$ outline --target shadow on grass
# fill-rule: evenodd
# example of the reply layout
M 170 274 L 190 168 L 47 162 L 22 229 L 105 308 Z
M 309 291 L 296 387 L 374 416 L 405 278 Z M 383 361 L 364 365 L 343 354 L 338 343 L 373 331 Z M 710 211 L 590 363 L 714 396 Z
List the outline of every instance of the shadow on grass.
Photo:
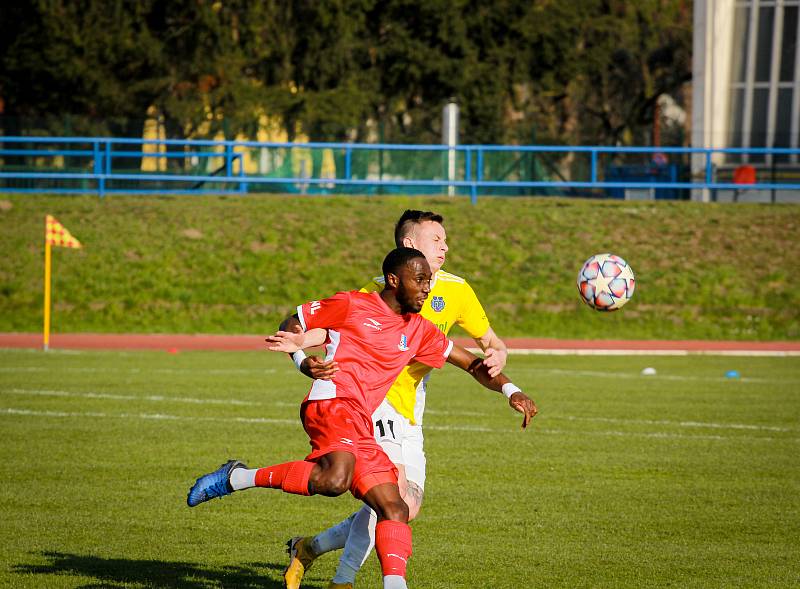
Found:
M 18 564 L 13 567 L 13 573 L 28 575 L 72 575 L 95 578 L 96 582 L 82 585 L 80 589 L 120 586 L 126 584 L 135 584 L 162 589 L 206 589 L 210 587 L 278 589 L 284 587 L 281 582 L 268 578 L 267 571 L 283 571 L 284 565 L 271 563 L 247 563 L 241 566 L 213 568 L 198 563 L 112 558 L 47 551 L 40 554 L 50 562 L 43 564 Z M 310 583 L 309 587 L 322 587 Z

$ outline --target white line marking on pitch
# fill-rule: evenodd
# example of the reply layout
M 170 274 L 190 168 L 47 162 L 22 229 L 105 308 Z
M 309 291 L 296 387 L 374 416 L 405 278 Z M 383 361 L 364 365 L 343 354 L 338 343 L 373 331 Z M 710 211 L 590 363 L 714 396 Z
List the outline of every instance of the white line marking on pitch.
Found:
M 265 424 L 284 425 L 300 425 L 297 419 L 256 418 L 236 417 L 230 418 L 183 416 L 158 413 L 154 414 L 142 413 L 123 413 L 115 414 L 100 412 L 75 412 L 45 411 L 9 408 L 2 408 L 0 414 L 22 416 L 61 418 L 95 418 L 160 420 L 202 422 Z M 664 439 L 736 441 L 746 440 L 755 441 L 782 441 L 800 442 L 800 438 L 783 438 L 744 436 L 688 435 L 677 433 L 655 432 L 592 431 L 579 431 L 537 427 L 535 431 L 546 434 L 568 435 L 577 437 L 588 436 L 638 437 Z M 490 428 L 479 426 L 426 426 L 429 430 L 446 431 L 504 433 L 508 429 Z
M 143 396 L 88 392 L 89 393 L 79 393 L 63 391 L 20 389 L 10 389 L 6 390 L 0 390 L 0 393 L 5 394 L 36 396 L 73 397 L 92 399 L 135 401 L 139 400 L 157 402 L 172 402 L 181 403 L 250 406 L 263 405 L 262 403 L 238 400 L 236 399 L 203 399 L 184 397 L 180 397 L 157 395 L 147 395 Z
M 705 376 L 693 376 L 660 374 L 645 376 L 638 373 L 591 371 L 528 367 L 515 367 L 514 372 L 529 372 L 580 377 L 597 377 L 631 379 L 638 379 L 644 381 L 660 380 L 683 381 L 728 382 L 777 383 L 784 383 L 788 384 L 800 382 L 798 379 L 773 379 L 753 377 L 743 377 L 732 379 L 722 376 L 717 377 Z
M 613 349 L 528 349 L 510 348 L 507 352 L 511 355 L 548 355 L 565 356 L 569 355 L 586 356 L 691 356 L 695 355 L 710 356 L 755 357 L 793 357 L 800 356 L 800 351 L 792 350 L 635 350 Z
M 137 374 L 188 374 L 221 375 L 273 374 L 277 372 L 275 368 L 252 369 L 209 369 L 153 368 L 112 368 L 90 367 L 59 367 L 33 366 L 13 367 L 5 366 L 0 368 L 0 372 L 15 373 L 38 372 L 103 373 L 107 372 Z
M 787 432 L 795 431 L 795 429 L 782 427 L 747 424 L 740 424 L 732 423 L 728 424 L 709 422 L 683 421 L 657 420 L 635 419 L 637 420 L 613 418 L 593 417 L 561 416 L 547 416 L 552 419 L 565 419 L 571 421 L 584 421 L 633 425 L 639 424 L 644 425 L 660 425 L 693 428 L 730 429 Z
M 605 349 L 601 348 L 593 349 L 584 348 L 578 349 L 552 348 L 508 348 L 508 355 L 515 355 L 590 356 L 692 356 L 696 355 L 705 356 L 761 357 L 793 357 L 800 356 L 800 351 L 796 350 L 697 350 L 677 349 L 673 350 L 627 349 Z M 476 354 L 483 354 L 481 349 L 474 347 L 469 347 L 465 348 Z
M 124 419 L 165 420 L 209 422 L 229 422 L 263 424 L 300 425 L 299 419 L 257 418 L 234 417 L 230 418 L 184 416 L 156 413 L 158 414 L 137 413 L 139 414 L 127 413 L 112 414 L 101 412 L 71 412 L 49 411 L 41 411 L 22 409 L 6 408 L 0 410 L 0 414 L 44 417 L 71 418 L 101 418 Z
M 800 438 L 777 438 L 765 436 L 730 436 L 708 435 L 686 435 L 677 433 L 657 432 L 635 432 L 613 431 L 601 431 L 597 432 L 585 431 L 576 432 L 571 430 L 566 430 L 543 428 L 538 428 L 536 432 L 547 434 L 556 434 L 584 436 L 623 437 L 637 437 L 663 439 L 701 440 L 734 441 L 742 440 L 755 441 L 783 441 L 800 442 Z
M 231 399 L 204 399 L 157 395 L 126 395 L 90 392 L 83 393 L 55 390 L 25 389 L 0 390 L 0 394 L 27 396 L 43 396 L 67 398 L 82 398 L 104 400 L 162 402 L 242 406 L 299 407 L 299 403 L 279 401 L 265 403 Z M 611 423 L 623 425 L 652 425 L 674 427 L 789 432 L 797 430 L 792 428 L 754 424 L 726 423 L 691 421 L 658 420 L 576 416 L 555 414 L 544 416 L 539 420 L 560 420 Z M 427 414 L 457 416 L 484 416 L 485 412 L 427 410 Z M 459 431 L 494 431 L 480 426 L 454 426 L 463 428 Z M 426 426 L 431 429 L 449 429 L 450 426 L 434 426 Z

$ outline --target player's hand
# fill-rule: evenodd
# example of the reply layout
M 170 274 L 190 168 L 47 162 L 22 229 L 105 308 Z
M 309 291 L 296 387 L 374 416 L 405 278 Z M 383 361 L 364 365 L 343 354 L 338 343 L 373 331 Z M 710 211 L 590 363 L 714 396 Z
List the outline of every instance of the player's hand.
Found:
M 534 401 L 521 392 L 515 392 L 509 399 L 509 405 L 517 411 L 524 414 L 522 425 L 522 428 L 525 429 L 533 418 L 537 415 L 538 411 Z
M 300 366 L 300 371 L 311 378 L 317 380 L 331 380 L 338 370 L 338 363 L 333 360 L 326 361 L 316 356 L 307 356 L 302 362 Z
M 267 345 L 267 349 L 271 351 L 283 352 L 291 354 L 302 349 L 305 339 L 305 334 L 300 326 L 296 326 L 295 331 L 290 332 L 284 331 L 279 331 L 272 335 L 265 338 Z
M 487 367 L 489 376 L 493 378 L 502 372 L 506 364 L 507 358 L 507 351 L 491 348 L 487 348 L 485 352 L 485 356 L 482 363 Z

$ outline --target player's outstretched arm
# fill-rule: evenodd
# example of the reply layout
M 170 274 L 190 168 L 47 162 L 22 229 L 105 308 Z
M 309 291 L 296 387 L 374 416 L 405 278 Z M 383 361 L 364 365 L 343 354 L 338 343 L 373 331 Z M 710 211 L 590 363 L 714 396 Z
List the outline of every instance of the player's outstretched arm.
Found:
M 508 397 L 510 406 L 523 415 L 522 428 L 526 428 L 538 411 L 534 401 L 528 397 L 502 373 L 495 376 L 489 375 L 489 369 L 482 360 L 467 350 L 457 345 L 454 345 L 447 359 L 448 362 L 464 370 L 470 374 L 481 384 L 488 389 L 503 393 Z
M 325 342 L 327 336 L 326 330 L 319 328 L 312 329 L 306 332 L 304 331 L 296 314 L 285 319 L 279 327 L 278 331 L 274 334 L 266 337 L 267 347 L 270 351 L 283 352 L 290 354 L 305 348 L 320 346 Z
M 296 314 L 285 319 L 280 325 L 276 333 L 265 338 L 268 350 L 278 352 L 283 352 L 291 354 L 303 349 L 306 337 L 306 335 Z
M 490 376 L 494 377 L 501 373 L 505 366 L 507 361 L 508 351 L 506 344 L 496 334 L 490 326 L 486 332 L 482 337 L 474 339 L 484 352 L 485 356 L 483 362 L 489 370 Z
M 314 356 L 306 357 L 302 350 L 306 348 L 320 346 L 325 342 L 327 335 L 325 329 L 317 328 L 304 332 L 297 316 L 293 315 L 282 322 L 278 331 L 274 334 L 265 338 L 268 351 L 284 352 L 290 355 L 295 364 L 302 373 L 313 379 L 330 380 L 338 370 L 338 364 L 334 361 L 328 361 Z

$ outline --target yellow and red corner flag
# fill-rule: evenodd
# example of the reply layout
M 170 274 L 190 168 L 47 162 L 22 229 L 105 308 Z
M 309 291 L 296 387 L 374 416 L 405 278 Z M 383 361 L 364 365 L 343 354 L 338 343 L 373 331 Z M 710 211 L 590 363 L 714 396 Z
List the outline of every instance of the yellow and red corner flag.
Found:
M 44 317 L 43 340 L 43 349 L 47 350 L 49 346 L 50 322 L 51 274 L 51 246 L 73 248 L 77 249 L 82 247 L 81 243 L 71 235 L 69 231 L 51 215 L 46 215 L 45 250 L 45 270 L 44 293 Z
M 71 248 L 82 248 L 81 244 L 77 239 L 73 237 L 67 229 L 51 215 L 46 215 L 46 243 L 56 246 Z

